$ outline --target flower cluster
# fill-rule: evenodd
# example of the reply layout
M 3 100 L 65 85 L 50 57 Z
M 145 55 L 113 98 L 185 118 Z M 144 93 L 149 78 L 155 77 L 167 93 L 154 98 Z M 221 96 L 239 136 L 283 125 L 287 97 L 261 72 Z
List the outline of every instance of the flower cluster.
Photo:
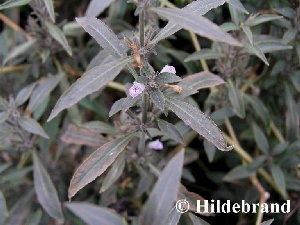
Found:
M 135 81 L 131 87 L 130 87 L 129 91 L 129 95 L 134 98 L 141 94 L 145 89 L 145 85 L 141 83 Z M 174 75 L 176 74 L 176 70 L 175 67 L 167 65 L 166 64 L 160 72 L 161 73 L 165 73 L 165 72 L 174 74 Z M 156 87 L 156 83 L 153 81 L 151 82 L 149 82 L 150 87 Z
M 134 98 L 141 94 L 144 90 L 145 89 L 145 85 L 137 82 L 135 81 L 131 87 L 130 87 L 129 91 L 129 95 Z
M 149 142 L 148 144 L 148 148 L 156 150 L 162 150 L 163 149 L 163 145 L 162 142 L 160 142 L 157 138 L 157 140 Z
M 171 73 L 175 75 L 176 74 L 176 70 L 175 67 L 167 65 L 165 65 L 161 71 L 160 73 L 165 73 L 163 72 Z

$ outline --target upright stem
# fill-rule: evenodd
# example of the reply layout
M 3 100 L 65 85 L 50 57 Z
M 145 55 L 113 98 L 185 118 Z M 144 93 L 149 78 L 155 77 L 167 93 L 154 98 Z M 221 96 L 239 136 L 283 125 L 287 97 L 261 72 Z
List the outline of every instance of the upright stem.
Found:
M 143 48 L 144 46 L 144 12 L 142 9 L 139 15 L 139 26 L 140 42 L 140 47 Z
M 148 105 L 148 96 L 147 94 L 143 94 L 142 103 L 142 125 L 144 130 L 144 125 L 145 125 L 147 121 Z M 138 151 L 140 155 L 142 155 L 145 149 L 145 133 L 146 132 L 142 131 L 139 143 Z

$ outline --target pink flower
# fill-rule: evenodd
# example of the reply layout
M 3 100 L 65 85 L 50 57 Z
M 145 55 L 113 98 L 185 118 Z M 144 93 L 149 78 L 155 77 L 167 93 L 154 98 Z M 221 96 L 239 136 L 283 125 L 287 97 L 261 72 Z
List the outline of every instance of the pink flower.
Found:
M 130 96 L 134 98 L 136 97 L 144 91 L 145 87 L 145 85 L 141 83 L 139 83 L 135 81 L 131 87 L 130 86 L 129 92 Z
M 148 144 L 148 148 L 150 148 L 156 150 L 162 150 L 163 149 L 163 145 L 162 142 L 158 141 L 160 140 L 158 138 L 157 140 L 149 142 Z
M 165 65 L 161 71 L 160 73 L 165 73 L 163 72 L 171 73 L 175 75 L 176 74 L 176 70 L 175 67 L 167 65 Z

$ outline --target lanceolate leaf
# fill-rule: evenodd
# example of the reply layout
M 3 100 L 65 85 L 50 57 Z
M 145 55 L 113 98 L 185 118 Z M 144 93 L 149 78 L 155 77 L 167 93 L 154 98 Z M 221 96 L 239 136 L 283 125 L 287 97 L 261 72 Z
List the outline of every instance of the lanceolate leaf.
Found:
M 53 22 L 55 22 L 55 17 L 53 4 L 53 0 L 44 0 L 44 3 L 49 14 L 52 21 Z
M 228 151 L 232 149 L 232 146 L 227 147 L 227 144 L 225 139 L 223 136 L 221 131 L 210 118 L 205 115 L 198 109 L 185 102 L 175 99 L 170 99 L 166 98 L 166 106 L 170 108 L 177 116 L 185 122 L 185 124 L 189 126 L 216 146 L 219 150 L 224 151 Z
M 246 14 L 250 14 L 249 13 L 244 7 L 240 1 L 241 0 L 226 0 L 226 2 L 227 2 L 240 10 L 246 13 Z
M 183 144 L 184 142 L 182 135 L 180 133 L 174 125 L 168 122 L 161 119 L 158 119 L 157 122 L 160 129 L 164 134 L 178 142 Z
M 64 73 L 53 76 L 52 76 L 43 80 L 42 81 L 33 91 L 29 101 L 28 109 L 32 112 L 48 97 L 50 93 L 57 85 L 61 79 L 65 74 Z
M 38 157 L 35 152 L 33 152 L 34 170 L 33 169 L 34 179 L 34 185 L 38 200 L 47 213 L 52 217 L 58 220 L 63 223 L 64 222 L 64 218 L 61 207 L 55 187 L 53 184 L 49 175 L 41 163 Z
M 47 139 L 49 139 L 49 137 L 45 132 L 38 122 L 32 118 L 22 117 L 18 119 L 18 121 L 19 125 L 25 130 L 31 133 L 39 135 Z
M 270 116 L 268 110 L 262 101 L 258 98 L 257 97 L 245 94 L 245 96 L 248 102 L 249 102 L 253 109 L 262 120 L 267 127 L 270 125 Z
M 141 220 L 141 224 L 146 225 L 155 225 L 160 224 L 165 219 L 169 212 L 172 206 L 175 201 L 177 193 L 179 189 L 181 175 L 184 156 L 184 150 L 182 150 L 174 156 L 167 165 L 164 169 L 155 185 L 150 194 L 147 201 L 144 206 L 142 210 Z
M 13 7 L 21 6 L 29 3 L 32 0 L 7 0 L 7 1 L 1 4 L 0 6 L 0 10 Z
M 76 171 L 73 176 L 70 185 L 68 195 L 70 199 L 81 189 L 86 185 L 94 180 L 99 176 L 113 163 L 116 158 L 122 151 L 133 137 L 135 135 L 132 133 L 126 135 L 119 138 L 113 140 L 100 147 L 85 160 Z
M 0 224 L 4 224 L 4 220 L 9 216 L 9 214 L 7 210 L 6 201 L 4 196 L 2 192 L 0 190 Z
M 163 93 L 158 89 L 154 89 L 156 90 L 150 91 L 150 97 L 152 101 L 157 107 L 163 111 L 164 111 L 164 109 L 165 99 Z
M 225 0 L 203 0 L 201 1 L 194 1 L 182 9 L 184 10 L 196 13 L 199 15 L 203 15 L 212 9 L 224 4 L 225 2 Z M 157 42 L 173 34 L 181 29 L 182 27 L 173 22 L 170 21 L 154 38 L 151 42 L 152 44 Z
M 286 192 L 286 182 L 284 178 L 284 175 L 281 169 L 278 165 L 274 164 L 272 164 L 270 169 L 271 171 L 272 176 L 276 184 L 280 190 L 281 194 L 286 197 L 287 193 Z
M 114 213 L 106 208 L 95 205 L 89 203 L 85 203 L 73 202 L 71 203 L 66 203 L 67 208 L 81 219 L 88 225 L 125 225 L 125 224 L 120 216 Z
M 45 23 L 50 35 L 65 49 L 70 56 L 72 56 L 72 51 L 64 34 L 62 31 L 62 30 L 52 23 L 47 21 L 45 21 Z
M 3 60 L 2 63 L 2 65 L 4 65 L 10 60 L 22 54 L 28 50 L 34 45 L 35 41 L 34 39 L 33 39 L 29 41 L 21 44 L 13 48 Z
M 269 144 L 267 139 L 265 135 L 262 131 L 257 125 L 254 121 L 252 124 L 252 125 L 254 136 L 256 142 L 259 148 L 264 154 L 268 154 L 269 152 Z
M 256 26 L 262 23 L 264 23 L 272 20 L 281 19 L 282 17 L 283 16 L 279 16 L 274 14 L 263 14 L 261 15 L 260 15 L 256 17 L 248 22 L 247 23 L 248 26 Z
M 101 193 L 107 190 L 121 175 L 125 167 L 125 161 L 126 161 L 124 152 L 121 152 L 117 159 L 115 161 L 112 165 L 103 182 L 101 187 L 100 192 Z
M 254 171 L 250 169 L 248 165 L 241 165 L 239 166 L 238 166 L 233 169 L 223 177 L 223 180 L 228 181 L 230 181 L 240 179 L 246 178 L 250 176 Z
M 100 0 L 102 1 L 96 0 L 91 0 L 85 14 L 86 17 L 96 17 L 100 15 L 114 0 Z
M 203 71 L 192 75 L 190 75 L 182 79 L 178 84 L 180 86 L 188 88 L 196 91 L 200 89 L 216 86 L 222 84 L 226 82 L 220 77 L 212 73 L 207 71 Z M 183 95 L 186 93 L 182 93 Z
M 229 78 L 228 82 L 229 88 L 229 98 L 234 110 L 234 111 L 239 117 L 244 118 L 245 116 L 245 110 L 243 98 L 242 93 L 234 84 Z
M 195 52 L 188 56 L 184 61 L 187 62 L 192 60 L 209 59 L 216 59 L 220 58 L 225 57 L 225 54 L 221 53 L 219 53 L 210 49 L 202 49 L 202 50 Z
M 37 82 L 35 82 L 21 89 L 18 93 L 16 97 L 15 102 L 16 106 L 19 106 L 26 102 L 30 96 L 33 90 L 37 84 Z
M 259 47 L 258 45 L 254 43 L 252 46 L 250 43 L 244 43 L 244 46 L 249 53 L 252 54 L 256 55 L 258 57 L 268 66 L 269 66 L 269 64 L 263 52 Z
M 86 17 L 82 17 L 80 18 L 76 18 L 76 20 L 85 30 L 87 32 L 97 41 L 99 45 L 100 45 L 114 56 L 118 58 L 126 56 L 126 54 L 123 49 L 122 49 L 120 40 L 118 38 L 108 26 L 100 20 L 95 18 Z
M 158 8 L 151 8 L 151 10 L 155 12 L 161 16 L 166 18 L 184 28 L 205 37 L 219 41 L 227 43 L 231 45 L 241 46 L 241 44 L 231 36 L 216 25 L 206 18 L 200 15 L 184 10 L 180 9 Z
M 49 117 L 48 121 L 56 116 L 63 110 L 70 107 L 75 104 L 87 95 L 92 93 L 98 90 L 104 86 L 110 81 L 114 79 L 120 72 L 124 67 L 132 59 L 130 56 L 125 58 L 119 59 L 109 63 L 95 67 L 88 71 L 71 86 L 60 98 L 56 104 Z

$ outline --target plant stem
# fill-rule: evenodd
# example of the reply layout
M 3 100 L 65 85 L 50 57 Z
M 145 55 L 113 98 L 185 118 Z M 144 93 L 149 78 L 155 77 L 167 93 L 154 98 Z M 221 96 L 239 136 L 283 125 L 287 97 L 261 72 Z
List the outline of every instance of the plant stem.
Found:
M 139 15 L 139 27 L 140 43 L 140 48 L 143 48 L 144 46 L 144 10 L 141 10 L 141 11 Z
M 141 127 L 142 125 L 142 131 L 139 143 L 138 151 L 140 155 L 142 155 L 145 149 L 145 132 L 143 131 L 144 127 L 144 126 L 147 122 L 148 105 L 148 96 L 147 94 L 143 94 L 142 103 L 142 122 Z
M 197 38 L 196 34 L 190 31 L 189 31 L 194 47 L 196 51 L 200 51 L 201 49 L 200 45 Z M 208 64 L 207 66 L 206 60 L 202 59 L 201 58 L 200 62 L 203 70 L 205 71 L 209 71 Z
M 277 128 L 273 121 L 271 121 L 270 124 L 271 129 L 276 137 L 279 141 L 279 142 L 283 143 L 285 141 L 282 135 L 278 129 Z

